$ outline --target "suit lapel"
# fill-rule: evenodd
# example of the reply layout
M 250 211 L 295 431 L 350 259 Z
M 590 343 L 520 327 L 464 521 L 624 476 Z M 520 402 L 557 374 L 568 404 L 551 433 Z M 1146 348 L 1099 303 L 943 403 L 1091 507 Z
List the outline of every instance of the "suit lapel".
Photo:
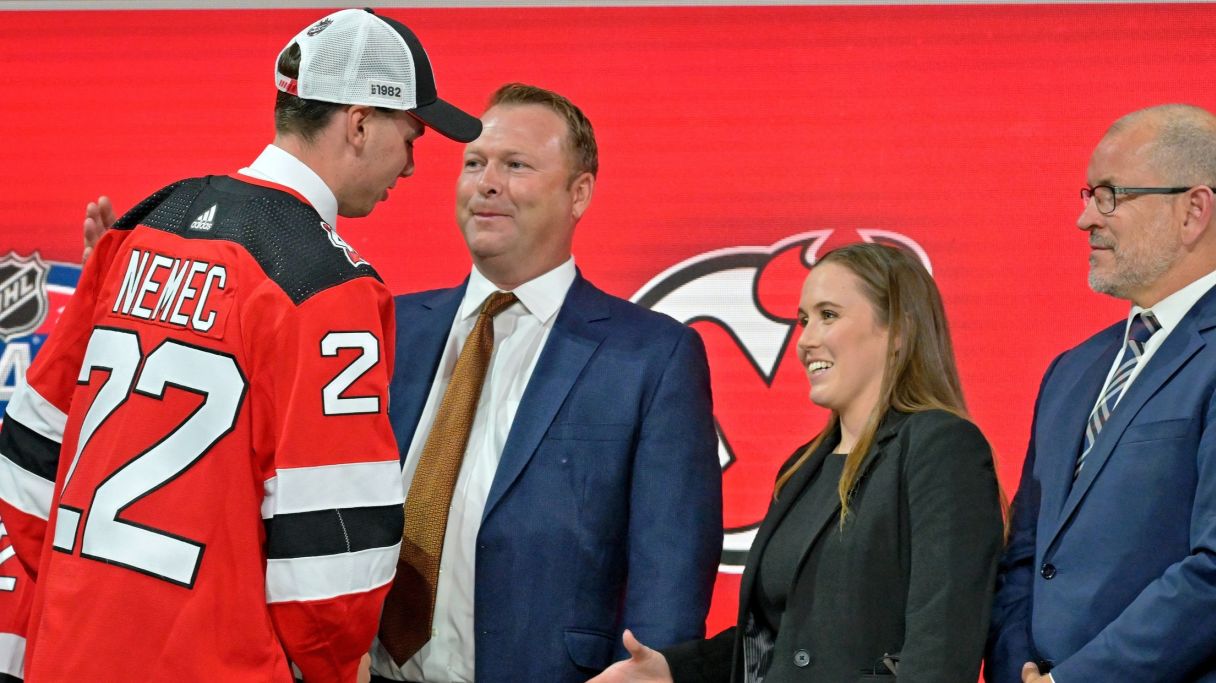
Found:
M 820 446 L 790 478 L 782 489 L 780 496 L 771 503 L 769 510 L 763 519 L 749 550 L 741 583 L 738 623 L 745 623 L 753 592 L 758 562 L 774 531 L 821 468 L 825 458 L 838 438 L 834 436 L 829 436 Z
M 1055 404 L 1042 406 L 1041 410 L 1059 417 L 1054 423 L 1060 427 L 1049 433 L 1040 434 L 1036 446 L 1040 451 L 1061 449 L 1073 457 L 1062 457 L 1050 462 L 1051 472 L 1044 472 L 1041 509 L 1053 515 L 1059 514 L 1069 494 L 1074 488 L 1073 475 L 1077 460 L 1083 447 L 1087 421 L 1123 340 L 1123 326 L 1117 325 L 1111 328 L 1111 337 L 1096 355 L 1090 365 L 1085 368 L 1076 382 L 1058 395 Z
M 1206 343 L 1201 333 L 1216 325 L 1216 310 L 1216 296 L 1211 292 L 1203 297 L 1171 333 L 1128 388 L 1099 434 L 1071 491 L 1068 495 L 1053 533 L 1045 547 L 1050 548 L 1107 462 L 1127 427 L 1149 399 L 1159 391 Z
M 517 410 L 492 483 L 482 518 L 484 522 L 520 474 L 535 452 L 584 367 L 609 331 L 610 315 L 605 297 L 579 275 L 573 282 L 526 387 Z
M 396 336 L 395 367 L 390 384 L 389 399 L 389 414 L 398 446 L 401 462 L 404 463 L 437 372 L 444 348 L 467 285 L 467 281 L 455 288 L 396 298 Z
M 825 440 L 803 467 L 791 477 L 782 491 L 781 497 L 774 503 L 765 517 L 749 552 L 741 588 L 739 623 L 745 623 L 753 591 L 757 565 L 775 529 L 786 516 L 809 484 L 822 468 L 823 463 L 838 438 L 833 436 Z M 877 432 L 873 444 L 863 459 L 854 486 L 854 490 L 861 486 L 869 472 L 893 446 L 892 440 L 908 415 L 890 410 Z M 805 542 L 800 552 L 799 569 L 805 561 L 806 556 L 822 534 L 830 525 L 841 509 L 838 495 L 833 494 L 810 504 L 816 506 L 810 514 L 805 536 Z M 791 596 L 795 587 L 790 586 Z
M 898 447 L 893 440 L 908 415 L 890 409 L 877 431 L 873 443 L 863 458 L 851 491 L 855 492 L 862 487 L 870 471 L 882 460 L 893 455 Z M 841 509 L 839 495 L 831 495 L 824 501 L 818 503 L 808 528 L 809 533 L 799 559 L 799 572 L 805 562 L 807 555 L 822 534 L 837 517 Z M 795 586 L 790 586 L 791 595 Z

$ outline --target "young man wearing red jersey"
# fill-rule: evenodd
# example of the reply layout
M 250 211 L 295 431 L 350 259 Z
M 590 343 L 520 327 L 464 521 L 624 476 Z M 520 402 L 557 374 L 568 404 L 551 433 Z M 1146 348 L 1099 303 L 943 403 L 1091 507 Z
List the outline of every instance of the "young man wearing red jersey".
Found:
M 337 216 L 366 216 L 413 167 L 413 142 L 427 126 L 454 140 L 470 141 L 480 133 L 480 122 L 437 98 L 429 59 L 414 34 L 397 21 L 362 10 L 343 10 L 304 28 L 277 60 L 276 138 L 253 163 L 236 174 L 179 180 L 147 198 L 117 222 L 92 251 L 77 293 L 7 409 L 0 435 L 0 510 L 18 557 L 37 583 L 24 671 L 31 680 L 161 680 L 290 681 L 293 662 L 307 681 L 353 681 L 373 637 L 383 597 L 393 576 L 402 529 L 400 465 L 386 410 L 394 343 L 392 297 L 371 266 L 338 236 Z

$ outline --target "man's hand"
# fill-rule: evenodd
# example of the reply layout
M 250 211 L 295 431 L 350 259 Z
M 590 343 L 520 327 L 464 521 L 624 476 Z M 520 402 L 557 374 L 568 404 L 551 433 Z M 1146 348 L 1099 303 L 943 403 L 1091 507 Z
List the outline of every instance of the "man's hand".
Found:
M 672 676 L 666 660 L 663 655 L 640 643 L 627 628 L 623 635 L 624 646 L 631 655 L 630 659 L 618 662 L 593 679 L 588 683 L 672 683 Z
M 364 654 L 361 658 L 357 674 L 356 683 L 370 683 L 370 666 L 371 660 L 369 654 Z
M 105 231 L 114 225 L 115 219 L 113 208 L 110 199 L 103 195 L 95 202 L 90 202 L 86 208 L 86 216 L 83 223 L 84 250 L 82 256 L 82 265 L 89 257 L 93 249 Z
M 1041 674 L 1038 665 L 1032 662 L 1028 662 L 1024 664 L 1021 675 L 1023 683 L 1055 683 L 1050 674 Z

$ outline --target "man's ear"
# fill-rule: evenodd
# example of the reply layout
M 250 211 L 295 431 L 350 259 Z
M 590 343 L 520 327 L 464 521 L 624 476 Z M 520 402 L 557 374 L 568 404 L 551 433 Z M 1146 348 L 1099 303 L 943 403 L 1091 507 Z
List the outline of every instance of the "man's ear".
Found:
M 1181 238 L 1184 245 L 1190 247 L 1203 238 L 1209 228 L 1213 217 L 1214 205 L 1216 198 L 1212 189 L 1206 186 L 1198 186 L 1189 190 L 1184 197 L 1186 202 L 1181 233 Z
M 343 112 L 346 119 L 345 131 L 348 142 L 357 149 L 362 150 L 367 141 L 369 120 L 375 113 L 371 107 L 363 105 L 351 105 Z
M 588 172 L 583 172 L 578 175 L 571 181 L 569 190 L 572 198 L 572 212 L 575 220 L 579 220 L 590 204 L 594 190 L 595 182 L 595 176 Z

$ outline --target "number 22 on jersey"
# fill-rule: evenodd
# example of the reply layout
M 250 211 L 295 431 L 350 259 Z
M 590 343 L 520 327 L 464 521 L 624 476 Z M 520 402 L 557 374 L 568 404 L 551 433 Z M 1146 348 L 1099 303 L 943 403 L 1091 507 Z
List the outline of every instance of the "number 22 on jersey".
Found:
M 95 369 L 108 374 L 82 421 L 76 448 L 64 479 L 64 496 L 71 490 L 73 475 L 93 435 L 134 393 L 161 400 L 169 386 L 202 396 L 201 405 L 158 442 L 129 460 L 96 486 L 86 517 L 84 510 L 60 504 L 53 537 L 53 548 L 72 554 L 80 537 L 80 555 L 129 568 L 186 587 L 193 586 L 203 551 L 201 543 L 157 529 L 124 520 L 121 515 L 126 508 L 175 479 L 197 462 L 215 443 L 233 429 L 245 395 L 246 381 L 233 357 L 167 338 L 143 359 L 135 332 L 98 326 L 90 338 L 77 381 L 86 384 Z
M 232 356 L 167 338 L 144 358 L 136 332 L 97 326 L 91 336 L 76 381 L 87 384 L 96 370 L 106 375 L 83 419 L 72 458 L 65 475 L 62 499 L 68 497 L 80 459 L 95 434 L 134 394 L 162 401 L 169 387 L 198 395 L 202 403 L 157 441 L 106 476 L 95 488 L 88 509 L 60 503 L 52 543 L 56 550 L 117 565 L 188 588 L 193 586 L 205 547 L 203 543 L 157 528 L 123 519 L 124 511 L 185 473 L 235 426 L 247 391 L 248 381 Z M 379 341 L 369 332 L 329 332 L 321 341 L 322 356 L 336 356 L 341 349 L 354 349 L 361 352 L 321 390 L 325 415 L 379 412 L 378 397 L 347 396 L 345 392 L 379 358 Z

